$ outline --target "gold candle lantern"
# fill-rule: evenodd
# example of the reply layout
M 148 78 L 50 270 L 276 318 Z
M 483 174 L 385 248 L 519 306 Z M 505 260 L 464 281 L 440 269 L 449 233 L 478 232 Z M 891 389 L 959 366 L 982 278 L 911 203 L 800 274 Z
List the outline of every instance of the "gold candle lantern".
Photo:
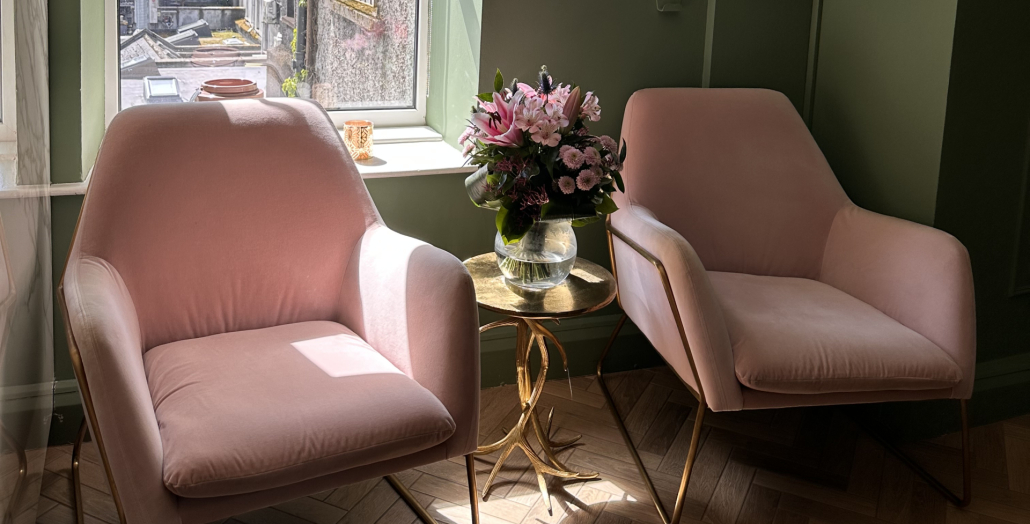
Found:
M 344 142 L 354 160 L 366 160 L 372 157 L 373 139 L 373 126 L 372 122 L 365 120 L 351 120 L 344 123 Z

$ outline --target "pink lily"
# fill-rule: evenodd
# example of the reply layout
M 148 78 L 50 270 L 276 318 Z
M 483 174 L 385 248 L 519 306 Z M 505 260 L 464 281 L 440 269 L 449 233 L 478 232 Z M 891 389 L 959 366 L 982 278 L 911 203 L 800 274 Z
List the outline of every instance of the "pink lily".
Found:
M 522 97 L 518 95 L 512 97 L 510 101 L 505 101 L 499 93 L 493 93 L 493 103 L 497 110 L 496 113 L 489 113 L 477 112 L 472 115 L 472 122 L 481 132 L 479 139 L 482 143 L 509 147 L 517 147 L 522 145 L 523 140 L 522 131 L 514 124 L 515 108 Z

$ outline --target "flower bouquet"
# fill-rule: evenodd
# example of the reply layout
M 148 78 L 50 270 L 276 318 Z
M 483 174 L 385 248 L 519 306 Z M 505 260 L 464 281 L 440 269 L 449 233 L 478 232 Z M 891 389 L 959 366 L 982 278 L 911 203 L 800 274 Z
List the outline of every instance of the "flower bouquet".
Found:
M 586 122 L 599 121 L 601 109 L 597 97 L 591 92 L 582 93 L 580 87 L 554 83 L 545 66 L 540 69 L 537 88 L 514 80 L 506 89 L 500 70 L 495 75 L 493 92 L 480 94 L 473 108 L 469 126 L 459 140 L 470 163 L 480 168 L 465 181 L 469 196 L 477 206 L 497 210 L 495 250 L 503 273 L 508 280 L 523 287 L 550 288 L 565 279 L 575 260 L 575 237 L 570 228 L 594 222 L 618 209 L 610 195 L 615 189 L 624 190 L 620 171 L 626 155 L 626 145 L 620 149 L 614 138 L 590 135 Z

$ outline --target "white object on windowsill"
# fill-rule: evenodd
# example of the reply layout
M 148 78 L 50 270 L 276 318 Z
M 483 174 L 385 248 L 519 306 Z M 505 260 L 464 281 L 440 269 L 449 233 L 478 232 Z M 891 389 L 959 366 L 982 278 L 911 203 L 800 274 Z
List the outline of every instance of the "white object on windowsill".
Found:
M 467 165 L 460 151 L 443 141 L 442 136 L 427 126 L 396 128 L 377 128 L 374 132 L 373 158 L 356 162 L 360 175 L 366 179 L 460 173 L 470 173 L 476 170 L 474 166 Z M 89 179 L 88 175 L 85 181 L 73 183 L 53 184 L 49 186 L 24 186 L 4 187 L 0 184 L 0 199 L 77 195 L 85 194 Z

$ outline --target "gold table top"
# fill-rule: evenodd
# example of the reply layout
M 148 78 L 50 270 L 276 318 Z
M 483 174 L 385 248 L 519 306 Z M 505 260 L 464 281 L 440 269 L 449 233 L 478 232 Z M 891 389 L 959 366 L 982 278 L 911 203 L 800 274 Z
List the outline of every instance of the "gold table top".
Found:
M 506 283 L 496 261 L 496 253 L 486 253 L 469 259 L 463 262 L 473 278 L 478 304 L 485 309 L 514 317 L 534 319 L 568 318 L 588 313 L 605 307 L 614 300 L 616 293 L 615 279 L 610 272 L 599 265 L 578 257 L 569 276 L 562 284 L 546 290 L 527 290 Z

